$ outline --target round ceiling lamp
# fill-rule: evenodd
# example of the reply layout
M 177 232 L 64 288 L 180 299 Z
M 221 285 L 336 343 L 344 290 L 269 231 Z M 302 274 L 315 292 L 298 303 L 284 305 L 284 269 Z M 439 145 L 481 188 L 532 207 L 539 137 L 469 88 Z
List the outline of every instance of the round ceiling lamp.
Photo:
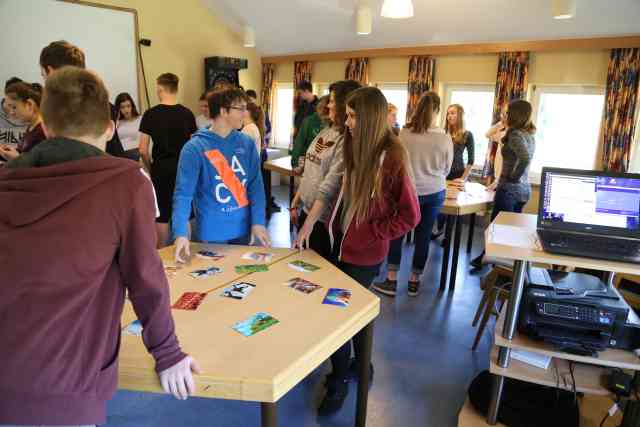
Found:
M 574 18 L 576 11 L 576 0 L 552 0 L 552 6 L 553 18 L 558 20 L 569 19 Z
M 359 6 L 356 12 L 356 31 L 358 35 L 366 35 L 371 34 L 372 30 L 372 15 L 371 8 L 367 6 Z
M 412 0 L 384 0 L 381 12 L 381 16 L 386 18 L 399 19 L 410 18 L 414 16 L 414 10 Z

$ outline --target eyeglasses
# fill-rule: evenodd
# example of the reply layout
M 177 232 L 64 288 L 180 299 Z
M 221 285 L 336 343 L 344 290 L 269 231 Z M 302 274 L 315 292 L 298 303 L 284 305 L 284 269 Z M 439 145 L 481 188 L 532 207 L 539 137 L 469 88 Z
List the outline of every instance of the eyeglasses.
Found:
M 231 106 L 228 108 L 233 109 L 243 112 L 247 111 L 247 107 L 245 106 L 239 107 L 235 106 Z

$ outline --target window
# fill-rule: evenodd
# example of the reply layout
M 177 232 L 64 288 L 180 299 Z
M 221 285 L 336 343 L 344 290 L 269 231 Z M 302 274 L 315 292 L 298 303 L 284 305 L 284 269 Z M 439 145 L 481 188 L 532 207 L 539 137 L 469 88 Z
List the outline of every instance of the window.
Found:
M 634 138 L 632 142 L 632 148 L 629 169 L 629 173 L 640 173 L 640 104 L 639 104 L 636 111 L 636 123 L 635 134 Z
M 494 85 L 488 84 L 481 84 L 473 85 L 447 85 L 445 91 L 445 103 L 442 107 L 442 122 L 444 127 L 446 116 L 446 110 L 450 104 L 460 104 L 464 109 L 465 128 L 473 134 L 475 144 L 474 157 L 474 164 L 480 167 L 484 165 L 488 143 L 488 139 L 484 136 L 491 126 L 494 100 Z
M 315 86 L 315 92 L 318 97 L 321 97 L 325 95 L 329 95 L 329 89 L 330 83 L 317 83 L 313 86 Z
M 534 112 L 533 121 L 537 128 L 536 137 L 536 151 L 530 169 L 531 175 L 535 181 L 539 181 L 539 174 L 543 166 L 572 168 L 589 170 L 595 167 L 604 103 L 604 87 L 571 87 L 533 86 L 533 108 Z
M 274 146 L 288 148 L 291 141 L 293 126 L 293 102 L 294 92 L 292 83 L 277 83 L 276 87 L 274 107 L 274 122 L 273 126 L 274 132 Z
M 394 104 L 398 109 L 397 119 L 400 127 L 402 127 L 406 122 L 406 113 L 408 101 L 408 91 L 406 83 L 382 83 L 377 85 L 377 86 L 382 92 L 386 98 L 388 103 Z

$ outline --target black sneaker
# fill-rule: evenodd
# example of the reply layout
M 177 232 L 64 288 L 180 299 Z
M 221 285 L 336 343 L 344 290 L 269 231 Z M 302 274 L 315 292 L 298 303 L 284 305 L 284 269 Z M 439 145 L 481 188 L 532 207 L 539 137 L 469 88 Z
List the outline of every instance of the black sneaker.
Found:
M 348 383 L 347 379 L 338 379 L 328 374 L 326 382 L 327 391 L 318 409 L 318 416 L 329 416 L 334 414 L 341 409 L 348 394 Z
M 420 289 L 420 282 L 413 282 L 409 281 L 408 284 L 408 295 L 413 297 L 418 296 Z
M 348 376 L 348 380 L 352 382 L 358 382 L 359 380 L 358 366 L 355 358 L 351 358 L 349 367 Z M 374 369 L 372 364 L 370 364 L 370 368 L 369 389 L 372 385 L 374 376 Z
M 385 295 L 394 297 L 396 294 L 397 284 L 397 280 L 386 279 L 383 283 L 375 283 L 371 286 L 375 291 L 379 292 Z

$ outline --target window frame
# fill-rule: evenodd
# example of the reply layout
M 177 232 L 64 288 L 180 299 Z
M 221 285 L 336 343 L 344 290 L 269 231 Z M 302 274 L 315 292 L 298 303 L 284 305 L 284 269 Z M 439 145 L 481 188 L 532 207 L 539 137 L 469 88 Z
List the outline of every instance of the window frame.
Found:
M 374 86 L 382 91 L 387 90 L 404 90 L 407 95 L 407 104 L 408 104 L 409 93 L 408 92 L 408 82 L 394 82 L 378 81 L 380 82 L 370 83 L 369 86 Z M 406 116 L 407 105 L 401 106 L 405 112 L 405 123 L 398 122 L 401 129 L 404 126 L 408 118 Z M 399 108 L 400 110 L 400 106 L 395 106 Z
M 444 128 L 446 117 L 446 109 L 452 104 L 451 100 L 453 91 L 482 92 L 489 92 L 493 93 L 495 98 L 495 82 L 475 82 L 471 83 L 457 82 L 443 82 L 442 85 L 443 91 L 442 96 L 443 102 L 438 122 L 440 127 Z M 477 172 L 481 172 L 484 167 L 484 159 L 477 158 L 482 162 L 480 163 L 475 163 L 472 168 L 472 171 Z M 473 135 L 476 141 L 480 138 L 485 138 L 486 131 L 480 135 Z M 492 116 L 493 112 L 493 104 L 489 106 Z M 487 123 L 487 132 L 490 128 L 492 123 Z
M 273 111 L 272 115 L 273 119 L 272 128 L 272 140 L 270 146 L 271 148 L 288 149 L 292 141 L 287 141 L 286 143 L 278 141 L 278 131 L 277 133 L 278 125 L 278 110 L 282 107 L 278 105 L 278 89 L 294 89 L 293 82 L 276 82 L 274 90 Z M 290 132 L 289 139 L 291 139 L 291 134 L 293 127 L 293 117 L 290 126 Z M 292 115 L 294 114 L 293 109 L 293 102 L 289 107 L 292 111 Z
M 601 95 L 604 97 L 602 111 L 601 111 L 598 134 L 596 140 L 596 145 L 599 145 L 602 139 L 602 123 L 606 100 L 606 86 L 602 85 L 587 85 L 565 84 L 530 84 L 528 90 L 527 97 L 532 106 L 532 121 L 538 128 L 538 116 L 540 104 L 541 94 L 546 93 L 563 95 Z M 529 171 L 529 179 L 532 184 L 536 185 L 540 185 L 541 176 L 541 172 Z M 598 166 L 598 155 L 601 151 L 600 147 L 596 146 L 596 152 L 590 169 L 596 170 Z M 571 168 L 571 164 L 566 166 Z

